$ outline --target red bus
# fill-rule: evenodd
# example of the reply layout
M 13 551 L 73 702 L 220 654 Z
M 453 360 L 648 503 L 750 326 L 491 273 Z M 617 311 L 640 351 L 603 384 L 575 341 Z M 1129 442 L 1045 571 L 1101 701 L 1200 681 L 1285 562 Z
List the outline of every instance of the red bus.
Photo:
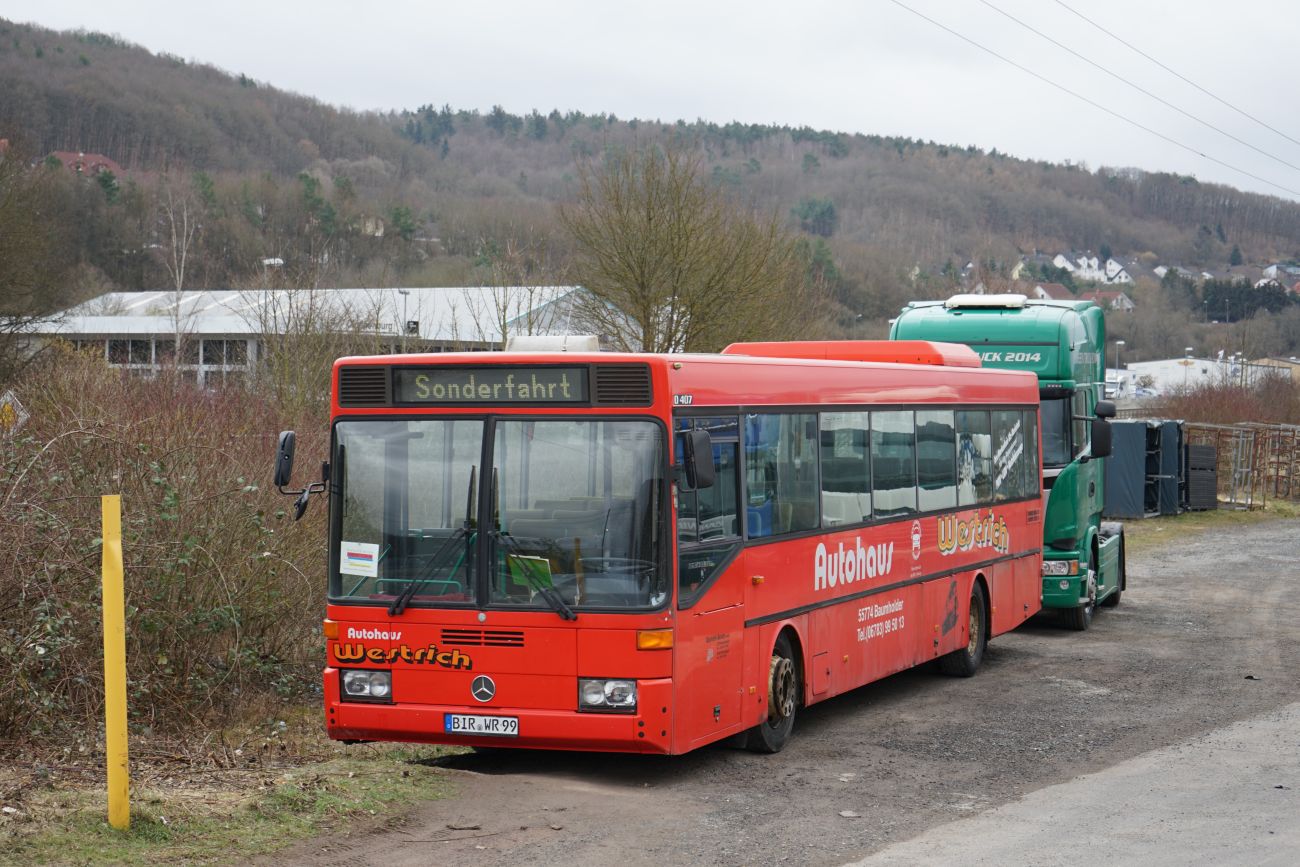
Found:
M 678 754 L 733 735 L 755 751 L 777 752 L 789 738 L 797 709 L 933 659 L 949 674 L 973 675 L 989 638 L 1014 628 L 1041 608 L 1041 519 L 1037 381 L 1031 373 L 982 369 L 974 351 L 947 343 L 860 342 L 735 344 L 717 356 L 581 353 L 477 353 L 343 358 L 335 364 L 329 495 L 329 571 L 324 688 L 328 732 L 331 738 Z M 284 433 L 275 481 L 286 485 L 292 463 L 293 432 Z

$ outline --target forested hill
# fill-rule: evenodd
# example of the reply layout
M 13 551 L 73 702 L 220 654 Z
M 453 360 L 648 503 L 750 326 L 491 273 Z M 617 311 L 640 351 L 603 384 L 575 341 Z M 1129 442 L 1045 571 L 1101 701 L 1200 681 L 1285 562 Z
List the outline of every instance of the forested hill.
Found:
M 162 169 L 214 176 L 218 195 L 242 182 L 243 210 L 263 218 L 267 208 L 249 204 L 249 184 L 295 184 L 303 171 L 315 179 L 303 195 L 328 200 L 341 186 L 355 213 L 406 214 L 444 240 L 443 254 L 466 254 L 465 244 L 504 243 L 513 230 L 544 235 L 552 231 L 551 206 L 571 193 L 574 162 L 612 147 L 635 147 L 670 138 L 698 148 L 715 182 L 783 215 L 807 234 L 825 239 L 847 293 L 868 299 L 893 286 L 881 308 L 893 306 L 897 284 L 917 266 L 934 275 L 948 262 L 976 261 L 991 272 L 1006 271 L 1021 252 L 1111 249 L 1117 256 L 1206 268 L 1225 266 L 1236 245 L 1249 263 L 1300 256 L 1300 204 L 1176 176 L 1029 161 L 965 146 L 778 126 L 635 120 L 560 111 L 520 113 L 455 110 L 430 93 L 430 105 L 395 114 L 350 112 L 203 64 L 145 50 L 112 36 L 88 32 L 57 32 L 0 20 L 0 138 L 8 138 L 36 156 L 56 150 L 103 153 L 142 179 Z M 199 270 L 211 278 L 237 284 L 247 270 L 233 265 Z M 424 269 L 408 279 L 465 279 L 465 274 Z
M 318 156 L 332 159 L 371 156 L 397 161 L 419 157 L 376 117 L 349 112 L 172 55 L 152 53 L 113 36 L 92 32 L 58 32 L 0 20 L 0 125 L 41 151 L 83 151 L 108 155 L 127 169 L 155 169 L 173 165 L 206 170 L 269 171 L 294 174 Z

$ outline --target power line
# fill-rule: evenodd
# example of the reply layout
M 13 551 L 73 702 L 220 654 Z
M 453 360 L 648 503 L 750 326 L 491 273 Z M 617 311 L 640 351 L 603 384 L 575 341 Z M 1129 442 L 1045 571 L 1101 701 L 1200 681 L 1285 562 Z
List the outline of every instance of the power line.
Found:
M 977 48 L 1029 75 L 1136 128 L 1200 157 L 1242 175 L 1300 198 L 1300 192 L 1245 170 L 1205 153 L 1155 130 L 1129 117 L 1113 110 L 1010 59 L 941 23 L 898 0 L 890 0 L 890 2 Z
M 1102 26 L 1060 0 L 1055 0 L 1059 5 L 1100 31 L 1199 91 L 1241 115 L 1295 144 L 1300 146 L 1300 141 L 1218 96 Z
M 1256 152 L 1296 171 L 1300 171 L 1299 166 L 1258 147 L 1189 112 L 1105 67 L 1002 9 L 987 0 L 979 0 L 982 4 L 1079 59 L 1143 94 L 1214 131 Z

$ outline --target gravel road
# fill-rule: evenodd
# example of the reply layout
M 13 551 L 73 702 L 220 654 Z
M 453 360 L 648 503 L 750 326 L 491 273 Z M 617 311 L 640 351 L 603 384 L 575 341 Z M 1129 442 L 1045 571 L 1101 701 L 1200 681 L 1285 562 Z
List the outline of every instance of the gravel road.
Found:
M 1029 793 L 1286 705 L 1300 698 L 1299 520 L 1273 520 L 1149 549 L 1129 556 L 1129 587 L 1119 608 L 1100 610 L 1090 631 L 1079 634 L 1037 619 L 991 643 L 977 677 L 956 681 L 925 671 L 908 672 L 802 711 L 790 746 L 773 757 L 718 747 L 675 758 L 525 752 L 460 756 L 442 761 L 457 795 L 418 807 L 392 829 L 307 841 L 286 854 L 291 862 L 320 865 L 515 864 L 523 865 L 806 864 L 845 864 L 960 817 L 987 811 Z

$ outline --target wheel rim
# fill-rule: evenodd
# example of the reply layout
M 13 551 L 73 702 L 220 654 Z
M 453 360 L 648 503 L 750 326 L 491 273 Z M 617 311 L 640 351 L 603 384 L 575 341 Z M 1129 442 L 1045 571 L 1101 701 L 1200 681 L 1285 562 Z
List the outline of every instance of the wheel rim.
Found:
M 974 598 L 972 598 L 972 603 L 970 608 L 969 623 L 969 637 L 967 647 L 967 654 L 973 657 L 976 652 L 981 626 Z
M 771 724 L 778 725 L 793 716 L 796 699 L 794 668 L 792 661 L 784 656 L 773 656 L 771 660 L 769 693 L 771 698 L 768 719 Z

